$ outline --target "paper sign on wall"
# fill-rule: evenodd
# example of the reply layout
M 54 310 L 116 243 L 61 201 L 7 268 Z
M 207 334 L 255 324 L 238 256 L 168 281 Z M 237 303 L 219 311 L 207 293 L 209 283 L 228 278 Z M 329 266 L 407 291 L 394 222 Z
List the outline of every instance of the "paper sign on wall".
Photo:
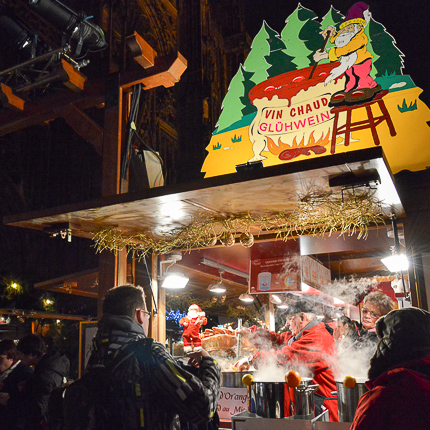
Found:
M 295 257 L 283 257 L 267 259 L 259 259 L 251 261 L 251 273 L 250 292 L 251 294 L 280 292 L 287 291 L 296 291 L 300 289 L 300 279 L 298 263 L 299 261 L 298 257 L 294 256 Z
M 226 419 L 230 420 L 233 415 L 243 412 L 247 410 L 248 402 L 248 396 L 246 388 L 231 388 L 221 387 L 220 392 L 220 397 L 217 410 L 220 419 Z

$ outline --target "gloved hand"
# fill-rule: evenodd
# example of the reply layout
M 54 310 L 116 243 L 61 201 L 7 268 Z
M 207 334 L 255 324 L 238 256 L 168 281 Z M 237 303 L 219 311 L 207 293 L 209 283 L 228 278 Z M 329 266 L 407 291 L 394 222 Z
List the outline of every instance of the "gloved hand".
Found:
M 255 368 L 258 369 L 259 365 L 263 364 L 267 356 L 270 354 L 269 351 L 262 350 L 258 352 L 254 354 L 254 355 L 252 358 L 252 362 Z

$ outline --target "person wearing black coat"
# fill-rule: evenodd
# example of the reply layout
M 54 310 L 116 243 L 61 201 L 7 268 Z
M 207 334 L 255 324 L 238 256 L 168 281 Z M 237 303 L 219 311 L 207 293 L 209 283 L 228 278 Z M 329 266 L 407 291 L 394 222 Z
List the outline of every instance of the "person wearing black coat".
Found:
M 50 393 L 57 387 L 66 382 L 69 374 L 70 366 L 69 358 L 57 351 L 48 350 L 43 339 L 39 335 L 32 334 L 24 337 L 20 340 L 17 346 L 19 357 L 27 366 L 34 366 L 34 372 L 31 378 L 27 382 L 25 389 L 26 425 L 26 430 L 38 430 L 43 429 L 43 423 L 46 422 L 46 415 Z
M 25 411 L 23 410 L 22 397 L 23 396 L 22 389 L 25 383 L 33 373 L 33 369 L 27 366 L 18 359 L 16 345 L 12 339 L 4 339 L 0 341 L 0 421 L 3 428 L 10 430 L 21 430 L 25 429 L 24 424 L 24 418 Z

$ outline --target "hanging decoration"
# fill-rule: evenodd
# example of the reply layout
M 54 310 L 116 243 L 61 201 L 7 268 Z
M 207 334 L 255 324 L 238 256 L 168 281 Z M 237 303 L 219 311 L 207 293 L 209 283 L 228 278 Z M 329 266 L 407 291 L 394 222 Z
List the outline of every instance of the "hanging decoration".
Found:
M 339 196 L 335 196 L 329 192 L 321 192 L 309 191 L 307 195 L 301 196 L 298 203 L 293 211 L 288 213 L 284 212 L 255 216 L 249 213 L 241 214 L 232 214 L 227 218 L 219 217 L 202 213 L 188 225 L 174 230 L 166 234 L 161 238 L 155 238 L 149 233 L 126 234 L 115 228 L 107 228 L 92 234 L 98 254 L 105 250 L 116 252 L 124 249 L 133 250 L 138 258 L 142 258 L 149 253 L 164 254 L 178 249 L 187 250 L 215 245 L 218 239 L 223 246 L 228 247 L 234 245 L 236 236 L 243 246 L 248 247 L 254 243 L 254 235 L 262 233 L 275 234 L 277 239 L 284 240 L 296 235 L 304 235 L 321 236 L 336 232 L 342 235 L 346 234 L 350 236 L 356 234 L 358 239 L 362 238 L 367 239 L 368 226 L 383 224 L 384 220 L 380 203 L 369 190 L 360 195 L 346 194 Z M 251 230 L 257 233 L 252 234 Z

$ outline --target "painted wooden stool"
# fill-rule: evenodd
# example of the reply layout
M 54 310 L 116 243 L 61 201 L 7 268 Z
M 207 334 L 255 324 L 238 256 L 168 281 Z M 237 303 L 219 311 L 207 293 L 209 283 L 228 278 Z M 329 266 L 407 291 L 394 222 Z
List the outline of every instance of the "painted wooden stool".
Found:
M 370 128 L 372 133 L 373 140 L 376 146 L 380 145 L 380 141 L 376 129 L 377 126 L 386 120 L 391 136 L 395 136 L 396 132 L 390 116 L 383 100 L 383 97 L 390 91 L 384 90 L 380 92 L 371 100 L 362 104 L 347 106 L 341 106 L 332 108 L 330 112 L 335 115 L 331 145 L 331 154 L 335 154 L 336 141 L 337 135 L 345 134 L 344 143 L 345 146 L 349 146 L 351 133 L 354 131 Z M 362 121 L 352 122 L 352 111 L 361 108 L 365 108 L 367 113 L 367 119 Z M 346 123 L 338 128 L 339 114 L 346 111 Z M 382 113 L 380 116 L 374 116 L 371 107 L 371 106 L 377 103 Z

